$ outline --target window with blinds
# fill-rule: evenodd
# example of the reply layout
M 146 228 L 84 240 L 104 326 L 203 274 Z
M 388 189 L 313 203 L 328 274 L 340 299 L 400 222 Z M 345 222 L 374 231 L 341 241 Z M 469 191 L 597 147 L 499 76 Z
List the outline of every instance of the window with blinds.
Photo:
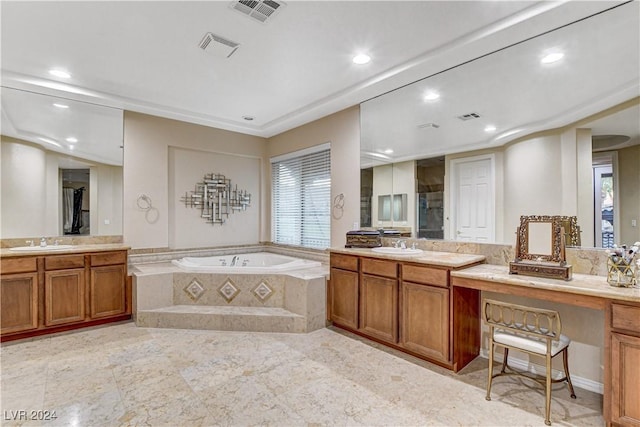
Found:
M 330 193 L 331 189 L 330 168 L 330 151 L 328 144 L 324 144 L 321 149 L 305 150 L 289 155 L 271 159 L 272 167 L 272 236 L 274 243 L 303 246 L 304 247 L 324 249 L 330 246 Z

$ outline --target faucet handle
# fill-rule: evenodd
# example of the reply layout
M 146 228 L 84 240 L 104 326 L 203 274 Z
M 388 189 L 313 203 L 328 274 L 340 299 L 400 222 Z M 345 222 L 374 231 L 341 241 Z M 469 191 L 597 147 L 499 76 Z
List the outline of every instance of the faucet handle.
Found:
M 26 240 L 26 244 L 27 244 L 31 247 L 35 246 L 34 245 L 34 241 L 32 240 Z

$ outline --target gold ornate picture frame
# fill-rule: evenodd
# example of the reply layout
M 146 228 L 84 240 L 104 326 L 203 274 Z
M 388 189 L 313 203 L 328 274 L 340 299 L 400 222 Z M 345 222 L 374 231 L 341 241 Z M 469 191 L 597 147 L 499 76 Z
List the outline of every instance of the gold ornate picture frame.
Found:
M 565 241 L 565 234 L 564 223 L 576 221 L 575 217 L 540 215 L 520 216 L 520 225 L 517 230 L 515 261 L 510 263 L 509 273 L 570 280 L 572 275 L 571 266 L 566 264 Z

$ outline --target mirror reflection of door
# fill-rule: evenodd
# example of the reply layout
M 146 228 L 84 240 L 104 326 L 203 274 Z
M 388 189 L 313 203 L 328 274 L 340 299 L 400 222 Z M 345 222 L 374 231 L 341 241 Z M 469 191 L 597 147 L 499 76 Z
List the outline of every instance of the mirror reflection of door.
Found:
M 62 189 L 61 194 L 62 200 L 61 204 L 62 210 L 62 229 L 64 235 L 90 235 L 90 169 L 61 169 L 61 181 Z
M 617 227 L 615 203 L 615 183 L 613 169 L 613 158 L 611 154 L 603 153 L 593 158 L 594 206 L 594 220 L 595 242 L 595 247 L 612 248 L 615 242 L 615 227 Z
M 452 160 L 451 212 L 453 212 L 451 236 L 453 240 L 484 242 L 489 243 L 495 241 L 494 194 L 494 159 L 492 155 L 456 159 Z

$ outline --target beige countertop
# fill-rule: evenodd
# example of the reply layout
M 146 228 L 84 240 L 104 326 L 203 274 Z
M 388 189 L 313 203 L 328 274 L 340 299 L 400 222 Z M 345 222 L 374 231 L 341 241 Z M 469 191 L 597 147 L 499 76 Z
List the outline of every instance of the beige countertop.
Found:
M 625 288 L 612 286 L 607 283 L 606 277 L 593 275 L 579 274 L 573 274 L 572 280 L 568 281 L 530 276 L 509 274 L 509 267 L 487 264 L 483 264 L 451 272 L 452 279 L 456 277 L 486 281 L 526 288 L 542 289 L 618 300 L 636 302 L 640 302 L 640 287 Z
M 449 252 L 426 251 L 413 255 L 400 255 L 381 253 L 375 252 L 367 248 L 331 248 L 330 251 L 334 253 L 362 256 L 399 261 L 406 261 L 414 263 L 420 263 L 451 268 L 456 269 L 486 261 L 485 256 L 481 255 L 453 253 Z
M 62 249 L 55 249 L 55 245 L 50 245 L 45 249 L 39 247 L 34 247 L 34 250 L 22 251 L 13 251 L 9 248 L 0 249 L 0 257 L 5 258 L 14 257 L 37 256 L 42 256 L 79 253 L 98 252 L 121 250 L 129 250 L 130 247 L 121 243 L 115 244 L 84 244 L 74 245 L 70 248 Z

